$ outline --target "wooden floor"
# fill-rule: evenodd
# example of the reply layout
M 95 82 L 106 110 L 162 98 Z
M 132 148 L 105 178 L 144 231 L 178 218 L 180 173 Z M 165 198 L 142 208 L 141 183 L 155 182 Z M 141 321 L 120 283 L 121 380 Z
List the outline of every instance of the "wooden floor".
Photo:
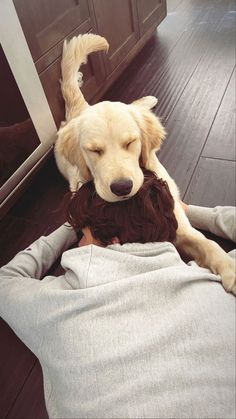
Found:
M 159 155 L 160 159 L 177 182 L 180 188 L 182 197 L 188 202 L 205 206 L 224 205 L 235 205 L 235 73 L 235 2 L 230 0 L 168 0 L 168 15 L 150 41 L 106 95 L 105 99 L 122 101 L 128 103 L 144 95 L 158 96 L 159 102 L 155 111 L 161 117 L 168 132 L 168 136 Z M 1 265 L 10 260 L 16 252 L 27 246 L 40 235 L 49 233 L 64 221 L 62 216 L 56 211 L 68 186 L 56 169 L 54 161 L 50 159 L 21 199 L 0 223 L 0 233 Z M 35 356 L 26 348 L 5 323 L 0 321 L 0 418 L 42 419 L 47 417 L 43 397 L 41 369 Z M 53 272 L 58 272 L 59 266 L 55 266 Z

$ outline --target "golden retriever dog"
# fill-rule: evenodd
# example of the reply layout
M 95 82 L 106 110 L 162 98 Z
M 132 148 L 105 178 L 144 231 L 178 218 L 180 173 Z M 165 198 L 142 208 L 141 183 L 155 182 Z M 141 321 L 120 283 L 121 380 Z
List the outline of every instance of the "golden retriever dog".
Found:
M 66 120 L 60 128 L 55 146 L 55 155 L 58 167 L 62 174 L 68 179 L 71 191 L 75 191 L 84 182 L 93 179 L 97 193 L 105 200 L 111 202 L 127 199 L 135 194 L 144 182 L 141 166 L 151 170 L 168 183 L 171 193 L 175 201 L 175 213 L 178 223 L 176 246 L 178 250 L 195 259 L 199 266 L 208 268 L 214 273 L 220 275 L 224 288 L 228 291 L 236 294 L 235 262 L 215 242 L 207 239 L 198 231 L 191 226 L 181 205 L 178 188 L 158 159 L 156 153 L 160 148 L 166 134 L 161 122 L 151 111 L 157 102 L 155 97 L 149 96 L 141 98 L 130 104 L 106 101 L 90 106 L 86 101 L 80 89 L 82 81 L 82 73 L 78 72 L 82 64 L 86 62 L 88 54 L 96 51 L 108 49 L 108 42 L 102 37 L 91 33 L 72 38 L 69 42 L 64 43 L 61 68 L 62 72 L 62 81 L 61 85 L 66 107 Z

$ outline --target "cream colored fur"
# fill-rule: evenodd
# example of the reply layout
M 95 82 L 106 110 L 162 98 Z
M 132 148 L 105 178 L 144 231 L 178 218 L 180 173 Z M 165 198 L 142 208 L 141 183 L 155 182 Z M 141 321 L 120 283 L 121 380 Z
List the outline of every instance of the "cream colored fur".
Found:
M 87 34 L 72 38 L 68 43 L 64 43 L 62 63 L 62 91 L 66 106 L 66 120 L 59 131 L 55 147 L 55 155 L 59 169 L 69 182 L 71 191 L 77 190 L 81 183 L 93 179 L 98 194 L 105 200 L 113 202 L 130 197 L 138 191 L 143 182 L 142 166 L 155 172 L 157 176 L 166 180 L 175 201 L 175 212 L 178 222 L 177 239 L 176 244 L 177 248 L 196 260 L 199 265 L 209 268 L 215 273 L 220 275 L 224 286 L 226 290 L 236 293 L 235 265 L 232 259 L 214 242 L 207 239 L 199 232 L 192 228 L 180 204 L 179 191 L 174 181 L 156 157 L 155 153 L 160 147 L 165 137 L 165 131 L 160 121 L 150 110 L 157 102 L 156 98 L 149 96 L 139 99 L 130 104 L 105 101 L 91 106 L 86 102 L 80 89 L 82 80 L 82 74 L 78 72 L 81 65 L 86 62 L 88 54 L 94 51 L 107 50 L 109 45 L 105 39 L 97 35 Z M 134 183 L 131 192 L 124 197 L 114 195 L 110 188 L 111 183 L 122 178 L 130 179 Z

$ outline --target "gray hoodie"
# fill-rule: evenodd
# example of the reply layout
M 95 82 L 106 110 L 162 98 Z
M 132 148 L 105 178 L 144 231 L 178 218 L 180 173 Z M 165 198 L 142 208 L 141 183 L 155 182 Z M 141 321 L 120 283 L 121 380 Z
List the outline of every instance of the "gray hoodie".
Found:
M 224 291 L 219 278 L 208 270 L 199 267 L 193 262 L 188 265 L 183 262 L 172 243 L 158 243 L 114 245 L 104 248 L 92 245 L 66 250 L 77 241 L 73 229 L 63 226 L 46 237 L 42 237 L 25 250 L 17 254 L 10 263 L 0 269 L 0 314 L 22 340 L 36 355 L 42 365 L 46 405 L 50 417 L 57 418 L 235 418 L 235 298 Z M 233 209 L 218 208 L 218 210 L 204 209 L 204 218 L 210 227 L 217 226 L 217 232 L 229 235 L 235 222 Z M 61 263 L 66 273 L 58 277 L 45 276 L 48 269 L 63 252 Z M 189 207 L 189 220 L 199 217 L 201 208 Z M 224 211 L 232 214 L 225 220 Z

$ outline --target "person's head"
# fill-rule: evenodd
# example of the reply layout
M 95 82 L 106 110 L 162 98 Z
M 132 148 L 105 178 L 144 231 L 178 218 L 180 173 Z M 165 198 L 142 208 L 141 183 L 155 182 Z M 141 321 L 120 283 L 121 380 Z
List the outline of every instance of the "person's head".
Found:
M 157 178 L 155 174 L 143 168 L 144 176 L 144 183 L 137 193 L 132 197 L 125 200 L 112 203 L 104 201 L 96 192 L 94 185 L 92 181 L 86 183 L 73 195 L 68 205 L 67 212 L 67 220 L 73 226 L 76 231 L 82 230 L 85 236 L 80 245 L 93 243 L 105 246 L 118 241 L 120 244 L 136 242 L 142 243 L 164 241 L 174 242 L 176 238 L 177 222 L 173 212 L 174 208 L 174 201 L 170 193 L 167 183 L 162 180 Z

